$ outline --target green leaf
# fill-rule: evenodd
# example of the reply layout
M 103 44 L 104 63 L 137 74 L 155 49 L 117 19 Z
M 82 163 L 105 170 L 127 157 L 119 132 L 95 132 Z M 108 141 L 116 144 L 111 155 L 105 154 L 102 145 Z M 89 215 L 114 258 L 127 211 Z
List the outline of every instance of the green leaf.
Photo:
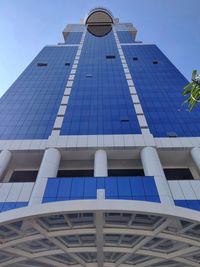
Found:
M 192 111 L 195 106 L 196 106 L 199 101 L 200 103 L 200 84 L 199 84 L 195 81 L 197 73 L 197 70 L 193 70 L 192 75 L 192 81 L 183 88 L 182 96 L 187 96 L 187 98 L 182 104 L 182 105 L 187 104 L 189 108 L 189 111 Z
M 192 80 L 194 80 L 195 79 L 197 74 L 197 70 L 193 70 L 192 75 Z

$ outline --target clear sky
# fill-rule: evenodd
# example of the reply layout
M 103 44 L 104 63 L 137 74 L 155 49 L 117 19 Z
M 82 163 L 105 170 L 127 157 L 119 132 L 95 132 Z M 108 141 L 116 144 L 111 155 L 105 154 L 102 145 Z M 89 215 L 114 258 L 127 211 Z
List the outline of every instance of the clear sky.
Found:
M 119 17 L 121 22 L 132 22 L 138 31 L 137 40 L 141 40 L 144 42 L 157 44 L 159 47 L 189 80 L 193 69 L 198 69 L 200 72 L 200 17 L 199 13 L 200 7 L 200 0 L 55 0 L 0 0 L 0 31 L 1 35 L 0 48 L 0 96 L 4 93 L 26 67 L 44 46 L 48 44 L 56 44 L 63 41 L 62 31 L 67 23 L 79 23 L 80 18 L 83 18 L 91 8 L 98 6 L 103 6 L 111 10 L 115 17 Z

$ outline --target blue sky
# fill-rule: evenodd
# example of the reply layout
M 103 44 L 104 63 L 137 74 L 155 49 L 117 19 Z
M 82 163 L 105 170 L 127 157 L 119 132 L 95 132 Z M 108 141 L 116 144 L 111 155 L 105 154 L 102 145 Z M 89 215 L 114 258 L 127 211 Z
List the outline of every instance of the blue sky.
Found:
M 198 69 L 200 72 L 200 18 L 199 14 L 200 6 L 200 0 L 72 0 L 43 0 L 39 1 L 33 0 L 0 0 L 0 30 L 1 34 L 0 51 L 0 96 L 4 93 L 31 61 L 46 44 L 55 44 L 63 41 L 62 36 L 62 31 L 67 23 L 79 23 L 80 18 L 83 18 L 91 8 L 98 6 L 103 6 L 109 8 L 116 17 L 120 18 L 120 22 L 132 22 L 138 31 L 137 39 L 144 42 L 157 44 L 159 47 L 187 78 L 190 79 L 192 69 Z

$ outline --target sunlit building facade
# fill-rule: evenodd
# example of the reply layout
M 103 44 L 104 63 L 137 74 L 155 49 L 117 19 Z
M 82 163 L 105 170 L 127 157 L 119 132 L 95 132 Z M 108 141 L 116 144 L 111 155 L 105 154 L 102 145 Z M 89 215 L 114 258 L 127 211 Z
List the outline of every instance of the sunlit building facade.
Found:
M 182 106 L 182 89 L 188 82 L 185 78 L 156 45 L 143 43 L 136 39 L 137 29 L 130 23 L 122 23 L 106 8 L 94 8 L 77 24 L 68 24 L 63 32 L 64 42 L 56 45 L 46 45 L 3 96 L 0 100 L 0 230 L 0 266 L 29 267 L 156 267 L 177 267 L 200 266 L 200 112 L 198 108 L 189 114 L 186 106 Z

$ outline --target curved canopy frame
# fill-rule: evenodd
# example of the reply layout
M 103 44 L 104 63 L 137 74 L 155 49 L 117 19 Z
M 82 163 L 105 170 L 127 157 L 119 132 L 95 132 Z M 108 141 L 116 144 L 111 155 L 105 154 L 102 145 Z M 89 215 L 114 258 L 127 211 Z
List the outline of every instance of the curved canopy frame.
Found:
M 62 267 L 66 266 L 75 267 L 88 266 L 91 264 L 95 267 L 99 266 L 112 267 L 129 267 L 133 266 L 140 267 L 150 266 L 154 267 L 163 266 L 173 267 L 200 266 L 199 262 L 200 254 L 200 217 L 199 212 L 191 211 L 187 209 L 176 207 L 164 207 L 160 204 L 141 203 L 138 201 L 118 201 L 118 204 L 111 200 L 101 201 L 65 201 L 57 203 L 43 204 L 32 207 L 28 207 L 2 213 L 0 216 L 0 266 L 31 267 L 39 266 L 44 267 Z

